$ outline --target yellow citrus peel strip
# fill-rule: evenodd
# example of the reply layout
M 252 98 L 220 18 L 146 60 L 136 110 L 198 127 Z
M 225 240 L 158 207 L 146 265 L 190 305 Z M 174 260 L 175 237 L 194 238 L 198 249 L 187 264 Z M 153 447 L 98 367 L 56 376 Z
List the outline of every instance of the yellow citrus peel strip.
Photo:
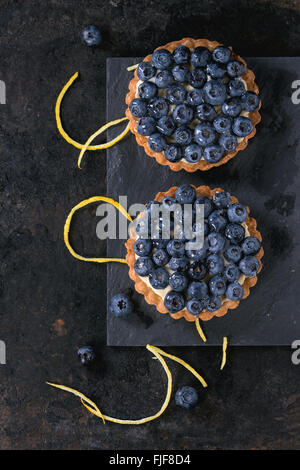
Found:
M 93 134 L 92 134 L 83 146 L 80 152 L 78 159 L 78 168 L 82 169 L 81 168 L 81 162 L 85 152 L 89 149 L 89 145 L 95 138 L 106 130 L 110 127 L 129 119 L 126 117 L 124 118 L 118 119 L 110 122 L 104 125 Z M 130 129 L 130 125 L 128 122 L 128 124 L 122 133 L 121 133 L 113 139 L 106 143 L 98 145 L 98 149 L 106 149 L 113 146 L 114 145 L 118 142 L 127 134 Z
M 73 207 L 68 216 L 65 223 L 64 230 L 64 241 L 67 248 L 73 257 L 82 261 L 101 263 L 110 262 L 118 262 L 126 264 L 126 260 L 117 258 L 87 258 L 77 254 L 70 244 L 69 238 L 69 234 L 70 226 L 74 213 L 81 208 L 89 204 L 97 202 L 105 202 L 110 204 L 117 208 L 130 222 L 132 222 L 132 218 L 123 207 L 116 201 L 110 198 L 106 197 L 99 196 L 95 196 L 88 199 L 82 201 L 74 207 Z
M 163 414 L 167 407 L 170 401 L 172 389 L 172 375 L 165 361 L 161 355 L 156 349 L 156 348 L 150 345 L 148 345 L 145 347 L 155 355 L 162 365 L 166 373 L 168 381 L 166 397 L 162 406 L 158 412 L 152 416 L 144 418 L 137 420 L 127 420 L 119 419 L 107 416 L 101 413 L 97 405 L 81 393 L 71 388 L 65 386 L 52 383 L 46 381 L 47 384 L 60 389 L 64 390 L 73 394 L 81 398 L 81 402 L 85 407 L 89 411 L 96 416 L 101 418 L 103 422 L 108 421 L 120 424 L 131 425 L 138 425 L 143 424 L 156 419 Z
M 107 148 L 113 145 L 121 139 L 129 131 L 129 126 L 118 136 L 111 141 L 105 144 L 94 145 L 84 144 L 79 143 L 70 137 L 64 129 L 62 124 L 61 117 L 61 104 L 64 97 L 66 93 L 76 79 L 78 78 L 79 74 L 77 71 L 69 80 L 62 89 L 57 99 L 55 109 L 56 122 L 58 130 L 62 137 L 70 144 L 79 149 L 91 150 L 95 151 Z M 106 129 L 127 119 L 126 117 L 110 122 L 100 128 L 97 135 L 98 135 Z
M 221 371 L 224 367 L 226 363 L 227 355 L 227 351 L 226 353 L 227 349 L 228 341 L 227 337 L 224 337 L 223 340 L 223 346 L 222 350 L 223 348 L 222 362 L 220 368 Z
M 203 377 L 194 369 L 188 364 L 184 361 L 176 356 L 172 355 L 169 354 L 158 348 L 154 346 L 151 347 L 157 352 L 163 356 L 167 357 L 172 360 L 179 363 L 180 364 L 192 373 L 200 382 L 203 386 L 205 389 L 207 386 L 207 384 Z
M 202 340 L 205 342 L 207 341 L 203 331 L 200 325 L 200 322 L 198 317 L 195 322 L 196 326 L 196 328 Z
M 127 71 L 132 71 L 138 68 L 139 64 L 137 64 L 127 67 Z

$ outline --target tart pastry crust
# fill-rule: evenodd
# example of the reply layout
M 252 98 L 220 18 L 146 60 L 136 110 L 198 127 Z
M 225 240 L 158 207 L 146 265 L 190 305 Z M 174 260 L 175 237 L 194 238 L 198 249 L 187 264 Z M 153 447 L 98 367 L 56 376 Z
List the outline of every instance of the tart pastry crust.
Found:
M 203 160 L 193 164 L 183 161 L 175 162 L 171 162 L 166 159 L 163 152 L 155 152 L 150 149 L 148 145 L 148 138 L 137 133 L 137 127 L 138 118 L 136 118 L 130 113 L 129 105 L 136 96 L 137 86 L 139 79 L 137 75 L 137 70 L 135 70 L 134 77 L 129 84 L 129 91 L 126 96 L 126 103 L 128 107 L 126 110 L 126 115 L 129 120 L 130 130 L 135 136 L 136 140 L 139 145 L 144 147 L 146 154 L 156 159 L 157 162 L 162 165 L 167 165 L 174 171 L 179 171 L 183 169 L 188 172 L 193 172 L 198 170 L 205 171 L 215 167 L 220 166 L 226 163 L 236 155 L 241 150 L 245 149 L 248 144 L 248 140 L 256 135 L 256 125 L 262 120 L 258 110 L 248 113 L 253 125 L 253 131 L 239 142 L 236 149 L 232 152 L 225 154 L 219 162 L 215 163 L 209 163 Z M 197 47 L 202 46 L 212 50 L 221 44 L 215 41 L 210 41 L 206 39 L 199 39 L 185 38 L 179 41 L 174 41 L 167 44 L 156 49 L 166 49 L 172 52 L 181 44 L 192 50 Z M 251 91 L 259 94 L 259 89 L 255 81 L 255 76 L 252 70 L 248 69 L 245 60 L 232 51 L 232 59 L 241 61 L 246 66 L 246 71 L 242 78 L 247 86 L 247 91 Z M 150 62 L 152 57 L 152 53 L 144 58 L 144 62 Z M 228 48 L 232 50 L 233 47 Z M 261 101 L 259 107 L 261 107 Z
M 134 249 L 134 244 L 136 237 L 136 231 L 132 229 L 129 238 L 125 244 L 127 250 L 126 261 L 129 267 L 129 275 L 135 284 L 135 290 L 143 295 L 147 303 L 151 305 L 155 305 L 157 310 L 163 314 L 169 313 L 172 318 L 179 319 L 183 317 L 188 321 L 192 322 L 199 318 L 204 321 L 209 320 L 215 316 L 220 317 L 225 315 L 229 309 L 233 309 L 238 307 L 240 301 L 226 300 L 219 309 L 214 312 L 204 311 L 197 316 L 192 315 L 185 309 L 173 314 L 168 311 L 164 305 L 163 299 L 157 294 L 138 276 L 134 269 L 134 264 L 136 260 Z M 250 235 L 257 238 L 262 242 L 262 237 L 260 233 L 257 229 L 256 219 L 249 217 L 250 209 L 246 206 L 248 212 L 248 216 L 246 222 Z M 193 185 L 190 185 L 195 188 L 197 196 L 205 196 L 212 198 L 215 193 L 224 190 L 220 188 L 212 189 L 208 186 L 201 186 L 197 188 Z M 250 295 L 250 288 L 254 286 L 257 282 L 257 276 L 253 277 L 246 277 L 243 285 L 244 291 L 243 300 Z M 174 197 L 178 186 L 173 186 L 166 192 L 159 192 L 154 199 L 159 202 L 166 196 Z M 261 264 L 258 273 L 262 270 L 261 258 L 265 255 L 262 246 L 260 250 L 255 256 Z M 239 202 L 236 197 L 231 196 L 231 203 Z

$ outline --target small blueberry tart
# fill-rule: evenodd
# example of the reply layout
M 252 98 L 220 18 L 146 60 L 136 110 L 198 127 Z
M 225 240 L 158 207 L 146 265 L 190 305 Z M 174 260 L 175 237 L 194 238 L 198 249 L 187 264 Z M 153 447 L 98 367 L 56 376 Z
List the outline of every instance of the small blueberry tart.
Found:
M 256 133 L 256 126 L 261 120 L 259 112 L 261 104 L 258 87 L 255 82 L 255 75 L 247 66 L 246 61 L 233 52 L 231 47 L 226 47 L 216 42 L 200 39 L 185 38 L 180 41 L 174 41 L 158 48 L 152 54 L 145 57 L 134 72 L 134 77 L 130 82 L 126 102 L 127 106 L 126 115 L 130 122 L 130 130 L 134 133 L 137 143 L 144 147 L 146 153 L 162 165 L 167 165 L 174 171 L 184 170 L 191 172 L 198 170 L 204 171 L 224 164 L 247 146 L 248 142 Z
M 257 283 L 257 276 L 262 267 L 261 259 L 264 254 L 261 235 L 257 228 L 256 219 L 249 217 L 250 209 L 221 188 L 213 189 L 207 186 L 196 187 L 186 184 L 179 187 L 172 187 L 166 192 L 161 192 L 156 195 L 155 200 L 145 206 L 145 211 L 139 214 L 135 222 L 130 228 L 130 236 L 126 243 L 127 253 L 126 260 L 129 267 L 129 276 L 135 283 L 135 290 L 144 295 L 146 302 L 155 306 L 160 313 L 169 313 L 175 320 L 183 317 L 188 321 L 194 321 L 198 318 L 204 321 L 223 316 L 231 309 L 236 308 L 241 300 L 250 295 L 250 288 Z M 141 232 L 135 229 L 140 226 L 140 219 L 152 229 Z M 222 55 L 218 55 L 221 61 Z

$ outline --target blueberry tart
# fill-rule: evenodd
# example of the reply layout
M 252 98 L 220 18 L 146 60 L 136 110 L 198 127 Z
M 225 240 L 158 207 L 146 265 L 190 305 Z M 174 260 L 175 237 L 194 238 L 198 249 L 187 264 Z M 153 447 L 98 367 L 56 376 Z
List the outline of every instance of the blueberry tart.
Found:
M 209 320 L 215 316 L 224 316 L 229 310 L 237 307 L 241 299 L 246 298 L 257 281 L 257 276 L 262 267 L 261 259 L 263 255 L 262 238 L 257 228 L 256 220 L 249 215 L 250 211 L 233 196 L 219 188 L 215 189 L 205 186 L 184 185 L 179 187 L 172 187 L 166 192 L 161 192 L 156 195 L 155 200 L 147 204 L 144 211 L 138 215 L 134 224 L 130 229 L 130 236 L 126 243 L 127 253 L 126 260 L 129 267 L 129 276 L 135 283 L 135 290 L 144 295 L 146 302 L 155 306 L 160 313 L 169 313 L 175 320 L 183 317 L 188 321 L 195 321 L 198 317 L 202 320 Z M 200 245 L 195 245 L 191 244 L 199 234 Z M 199 224 L 199 209 L 202 217 Z M 189 232 L 188 226 L 193 227 Z
M 129 91 L 126 97 L 127 110 L 126 115 L 130 122 L 130 130 L 134 133 L 137 143 L 144 147 L 146 153 L 163 165 L 167 165 L 174 171 L 185 170 L 189 172 L 208 170 L 213 167 L 223 165 L 247 146 L 248 140 L 256 134 L 255 126 L 261 121 L 259 110 L 261 104 L 258 87 L 255 82 L 255 75 L 247 66 L 246 61 L 234 53 L 231 48 L 205 39 L 197 39 L 186 38 L 179 41 L 174 41 L 158 48 L 139 64 L 129 85 Z

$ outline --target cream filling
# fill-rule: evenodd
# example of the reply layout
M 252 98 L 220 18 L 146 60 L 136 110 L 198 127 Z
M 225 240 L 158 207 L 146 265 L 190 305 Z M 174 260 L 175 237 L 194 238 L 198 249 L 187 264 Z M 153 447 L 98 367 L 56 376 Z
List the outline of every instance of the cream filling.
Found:
M 165 97 L 166 93 L 166 89 L 162 89 L 158 88 L 158 97 Z M 182 83 L 182 86 L 188 91 L 196 89 L 190 85 L 191 84 Z M 140 96 L 138 92 L 138 87 L 144 81 L 138 80 L 136 87 L 136 91 L 135 98 L 139 98 Z M 197 118 L 189 125 L 193 130 L 200 121 Z M 171 115 L 176 105 L 171 104 L 169 108 L 169 115 Z M 221 106 L 215 106 L 215 111 L 216 109 L 217 114 L 222 114 Z M 243 116 L 248 117 L 250 113 L 246 111 L 242 111 L 239 116 Z M 173 143 L 174 141 L 173 137 L 166 137 L 168 143 Z M 241 77 L 237 79 L 243 82 L 246 90 L 248 89 L 246 83 Z M 242 137 L 238 137 L 237 140 L 238 143 L 242 142 L 245 139 Z M 184 157 L 180 160 L 186 163 L 191 164 L 193 163 L 188 162 Z M 153 77 L 147 81 L 155 83 L 155 77 Z M 211 76 L 207 76 L 207 81 L 211 80 Z M 201 160 L 204 160 L 204 157 L 202 155 Z M 224 82 L 229 81 L 229 78 Z M 229 95 L 226 96 L 229 97 Z
M 172 290 L 170 286 L 169 285 L 164 289 L 157 289 L 153 288 L 149 280 L 149 276 L 139 276 L 138 274 L 139 279 L 140 279 L 154 292 L 164 300 L 168 292 Z M 244 227 L 245 231 L 245 237 L 251 236 L 247 225 L 245 221 L 244 223 L 240 224 Z M 246 277 L 243 273 L 237 281 L 242 287 L 245 281 Z M 231 300 L 226 297 L 226 295 L 222 295 L 224 296 L 221 296 L 222 305 L 226 302 Z M 175 272 L 171 270 L 168 264 L 164 266 L 164 269 L 170 274 Z M 207 281 L 212 277 L 211 275 L 207 275 L 204 279 L 203 281 Z M 223 255 L 222 255 L 226 267 L 230 263 L 225 259 Z M 135 254 L 135 258 L 136 260 L 140 257 L 139 256 Z M 187 311 L 185 307 L 183 311 Z M 139 238 L 136 235 L 135 239 Z

